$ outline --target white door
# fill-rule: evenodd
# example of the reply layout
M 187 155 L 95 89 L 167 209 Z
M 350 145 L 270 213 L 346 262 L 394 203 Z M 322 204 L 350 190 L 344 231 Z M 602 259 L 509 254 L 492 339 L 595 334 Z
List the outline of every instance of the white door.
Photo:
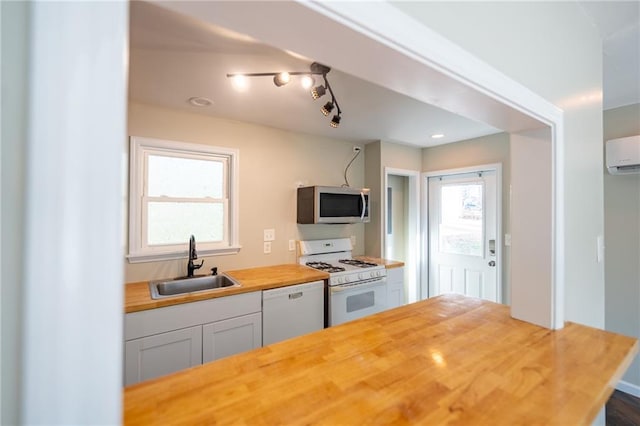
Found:
M 498 302 L 500 297 L 497 280 L 496 234 L 497 236 L 496 176 L 495 171 L 479 172 L 432 177 L 428 178 L 429 192 L 429 297 L 447 293 L 457 293 Z

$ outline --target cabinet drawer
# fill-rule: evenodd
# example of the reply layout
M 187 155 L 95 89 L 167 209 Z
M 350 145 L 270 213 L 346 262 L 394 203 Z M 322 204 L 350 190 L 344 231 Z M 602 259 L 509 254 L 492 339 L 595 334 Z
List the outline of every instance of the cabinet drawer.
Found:
M 130 313 L 125 315 L 124 339 L 129 340 L 193 326 L 204 324 L 257 312 L 261 312 L 261 292 L 246 293 L 177 305 Z

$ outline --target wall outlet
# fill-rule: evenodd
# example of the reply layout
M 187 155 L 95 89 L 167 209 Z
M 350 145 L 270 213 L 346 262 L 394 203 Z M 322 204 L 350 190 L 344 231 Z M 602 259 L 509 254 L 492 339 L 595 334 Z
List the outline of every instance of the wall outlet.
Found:
M 361 147 L 357 146 L 353 146 L 353 152 L 356 153 L 361 151 L 362 149 Z
M 512 242 L 511 238 L 511 234 L 505 234 L 504 243 L 505 246 L 511 246 Z
M 269 254 L 271 253 L 272 243 L 270 242 L 264 242 L 263 250 L 264 254 Z
M 350 236 L 350 238 L 352 247 L 355 247 L 356 245 L 356 237 L 357 236 L 354 235 Z
M 290 239 L 288 243 L 288 250 L 291 251 L 295 251 L 296 247 L 295 246 L 295 240 L 291 239 Z
M 274 241 L 275 239 L 275 230 L 273 229 L 264 229 L 264 241 Z

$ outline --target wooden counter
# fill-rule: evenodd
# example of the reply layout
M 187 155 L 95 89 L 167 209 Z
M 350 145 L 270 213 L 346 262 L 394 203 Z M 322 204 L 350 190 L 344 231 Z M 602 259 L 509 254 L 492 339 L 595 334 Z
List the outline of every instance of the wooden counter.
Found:
M 330 274 L 297 264 L 280 265 L 254 268 L 226 272 L 224 273 L 237 280 L 242 286 L 237 287 L 206 291 L 186 294 L 168 298 L 152 300 L 147 281 L 143 282 L 132 283 L 125 285 L 125 314 L 138 311 L 220 297 L 236 294 L 275 288 L 302 283 L 328 279 Z
M 355 259 L 361 260 L 367 262 L 375 263 L 380 265 L 384 265 L 388 269 L 390 269 L 404 266 L 404 262 L 392 260 L 380 258 L 368 256 L 354 256 Z
M 515 424 L 566 425 L 590 424 L 610 395 L 639 348 L 635 339 L 571 323 L 561 330 L 553 331 L 510 318 L 507 306 L 456 295 L 447 295 L 408 305 L 338 326 L 227 358 L 127 388 L 124 393 L 124 424 L 204 424 L 289 425 L 312 424 L 340 425 L 347 424 L 448 424 L 511 425 Z

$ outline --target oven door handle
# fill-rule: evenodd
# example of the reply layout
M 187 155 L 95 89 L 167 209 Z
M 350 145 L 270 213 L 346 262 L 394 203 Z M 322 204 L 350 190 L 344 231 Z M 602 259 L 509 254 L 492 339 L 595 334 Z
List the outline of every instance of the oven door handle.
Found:
M 380 285 L 384 285 L 387 281 L 384 279 L 377 279 L 368 282 L 349 284 L 330 287 L 331 293 L 335 293 L 352 290 L 361 290 Z
M 360 217 L 361 221 L 364 221 L 364 218 L 366 210 L 366 203 L 365 196 L 363 191 L 360 192 L 362 203 L 362 208 Z

